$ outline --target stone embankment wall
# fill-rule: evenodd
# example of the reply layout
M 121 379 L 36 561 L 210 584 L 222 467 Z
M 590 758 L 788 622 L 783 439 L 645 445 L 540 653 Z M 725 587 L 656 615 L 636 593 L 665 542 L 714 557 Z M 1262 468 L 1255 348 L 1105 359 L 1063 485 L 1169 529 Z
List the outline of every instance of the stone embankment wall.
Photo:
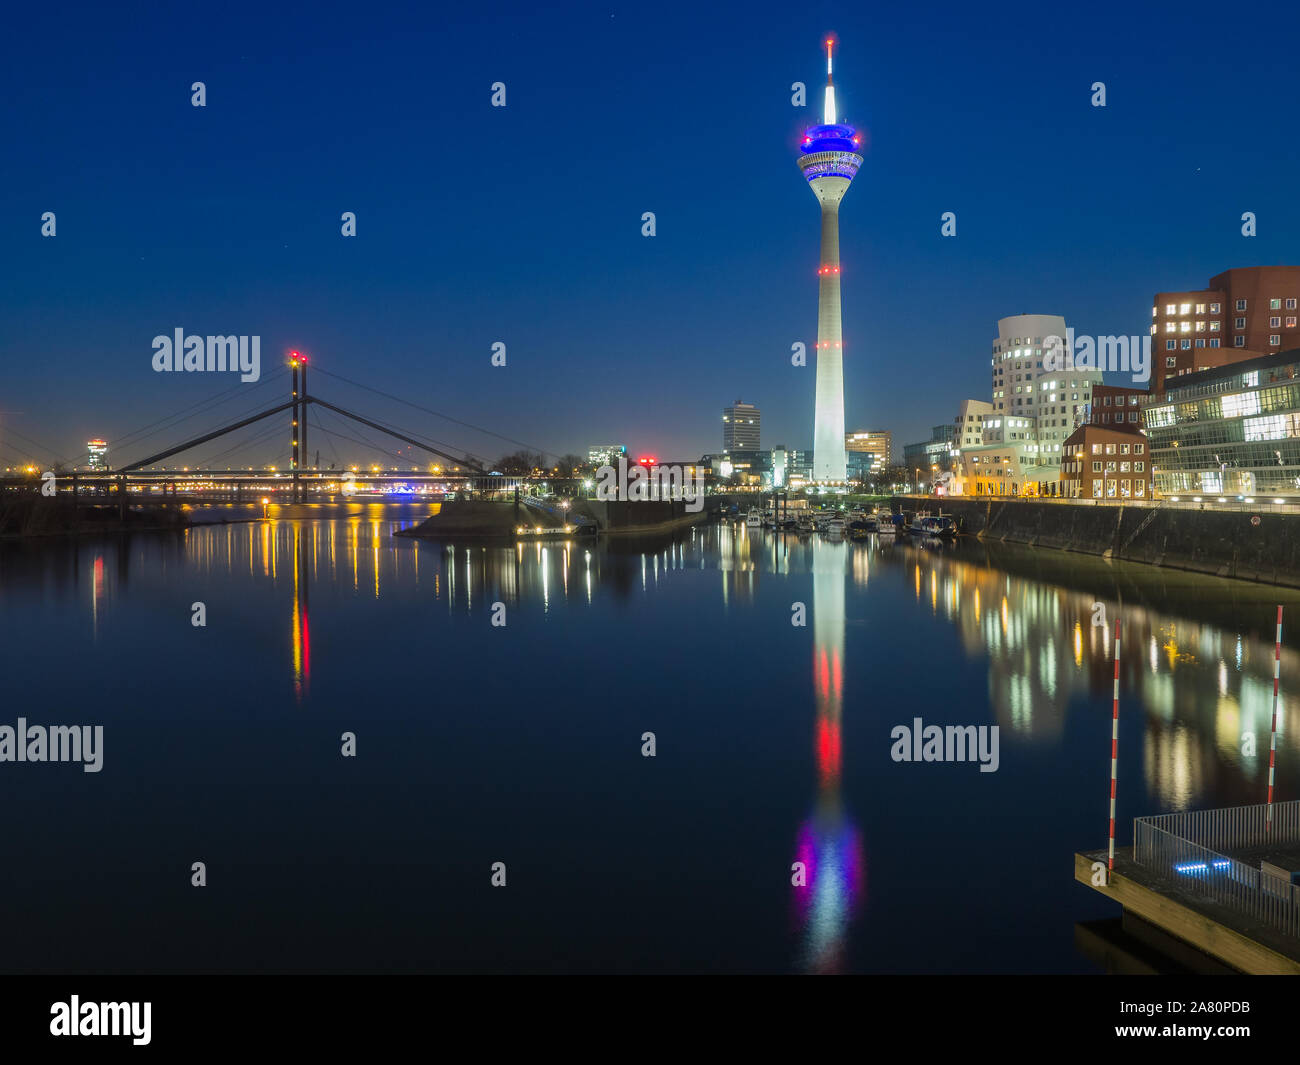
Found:
M 1011 500 L 951 498 L 924 502 L 913 499 L 895 499 L 895 509 L 941 511 L 960 519 L 964 532 L 988 540 L 999 540 L 1084 553 L 1235 578 L 1300 587 L 1300 517 L 1277 513 L 1154 506 L 1085 505 Z

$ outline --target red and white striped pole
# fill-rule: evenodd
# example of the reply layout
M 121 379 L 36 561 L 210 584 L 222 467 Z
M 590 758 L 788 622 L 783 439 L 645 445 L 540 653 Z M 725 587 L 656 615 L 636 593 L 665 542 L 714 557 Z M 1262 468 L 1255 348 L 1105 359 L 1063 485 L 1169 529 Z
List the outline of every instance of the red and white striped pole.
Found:
M 1109 843 L 1109 853 L 1108 870 L 1113 872 L 1115 851 L 1115 821 L 1119 696 L 1121 622 L 1117 616 L 1115 623 L 1114 673 L 1113 690 L 1112 748 L 1111 767 Z
M 1282 617 L 1283 608 L 1279 604 L 1277 611 L 1275 648 L 1275 661 L 1269 767 L 1267 800 L 1266 831 L 1271 831 L 1274 787 L 1275 763 L 1279 694 Z

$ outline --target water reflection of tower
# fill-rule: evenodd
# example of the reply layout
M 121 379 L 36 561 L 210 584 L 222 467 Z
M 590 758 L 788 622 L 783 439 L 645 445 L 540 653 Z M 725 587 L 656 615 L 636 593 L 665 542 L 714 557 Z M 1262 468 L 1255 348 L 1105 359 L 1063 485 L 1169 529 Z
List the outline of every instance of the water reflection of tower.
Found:
M 835 974 L 844 968 L 847 930 L 861 897 L 864 875 L 864 863 L 860 833 L 844 812 L 841 791 L 841 775 L 844 635 L 845 631 L 845 547 L 841 544 L 818 543 L 813 546 L 813 675 L 816 712 L 815 747 L 818 775 L 818 797 L 812 816 L 799 827 L 795 859 L 806 871 L 806 886 L 795 888 L 795 905 L 802 936 L 800 965 L 807 971 Z
M 296 698 L 300 701 L 309 693 L 311 666 L 311 650 L 308 608 L 309 568 L 305 528 L 300 525 L 295 532 L 293 543 L 293 612 L 291 636 L 293 663 L 293 684 Z

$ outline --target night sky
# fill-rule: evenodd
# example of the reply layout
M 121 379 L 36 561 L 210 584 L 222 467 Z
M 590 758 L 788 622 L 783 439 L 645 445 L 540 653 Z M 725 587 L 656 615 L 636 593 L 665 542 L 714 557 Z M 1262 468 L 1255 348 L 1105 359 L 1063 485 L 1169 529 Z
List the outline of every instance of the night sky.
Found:
M 764 446 L 811 447 L 814 369 L 790 366 L 791 343 L 816 341 L 818 206 L 796 166 L 798 134 L 820 118 L 824 36 L 836 34 L 839 115 L 866 133 L 865 161 L 841 213 L 847 428 L 892 428 L 897 450 L 952 418 L 962 397 L 989 398 L 988 359 L 998 317 L 1025 312 L 1061 314 L 1082 334 L 1145 334 L 1156 290 L 1199 287 L 1227 267 L 1297 262 L 1295 14 L 1281 5 L 830 4 L 752 2 L 726 5 L 488 5 L 477 13 L 445 6 L 196 5 L 12 8 L 0 48 L 0 264 L 0 412 L 0 457 L 82 457 L 89 436 L 117 437 L 232 386 L 231 376 L 153 373 L 151 338 L 173 332 L 261 335 L 264 381 L 293 346 L 322 368 L 557 454 L 611 441 L 673 460 L 720 449 L 721 408 L 739 397 L 762 407 Z M 335 402 L 494 458 L 515 448 L 318 375 L 312 390 Z M 287 396 L 287 386 L 268 385 L 111 459 L 119 463 Z M 238 466 L 284 459 L 288 432 L 233 456 Z M 942 212 L 957 212 L 957 238 L 940 238 Z M 791 107 L 792 82 L 807 83 L 809 107 Z M 341 212 L 356 212 L 358 236 L 341 237 Z M 1108 107 L 1090 106 L 1092 82 L 1105 81 Z M 1259 236 L 1240 235 L 1242 212 L 1256 212 Z M 190 106 L 192 82 L 206 82 L 207 107 Z M 41 237 L 42 212 L 57 213 L 57 237 Z M 494 81 L 506 83 L 507 107 L 490 106 Z M 643 211 L 656 212 L 657 236 L 641 236 Z M 507 344 L 507 367 L 489 364 L 496 341 Z M 228 442 L 173 461 L 194 461 L 229 448 Z M 336 439 L 338 455 L 363 453 Z

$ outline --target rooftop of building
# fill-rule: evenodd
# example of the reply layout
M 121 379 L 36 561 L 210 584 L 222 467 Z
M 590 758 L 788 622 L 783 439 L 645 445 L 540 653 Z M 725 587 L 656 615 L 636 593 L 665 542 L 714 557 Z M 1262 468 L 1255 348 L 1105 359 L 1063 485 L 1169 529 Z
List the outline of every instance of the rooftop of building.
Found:
M 1144 432 L 1138 426 L 1117 422 L 1104 424 L 1086 423 L 1070 434 L 1062 444 L 1063 451 L 1073 441 L 1081 441 L 1090 436 L 1110 434 L 1141 438 L 1145 436 Z

